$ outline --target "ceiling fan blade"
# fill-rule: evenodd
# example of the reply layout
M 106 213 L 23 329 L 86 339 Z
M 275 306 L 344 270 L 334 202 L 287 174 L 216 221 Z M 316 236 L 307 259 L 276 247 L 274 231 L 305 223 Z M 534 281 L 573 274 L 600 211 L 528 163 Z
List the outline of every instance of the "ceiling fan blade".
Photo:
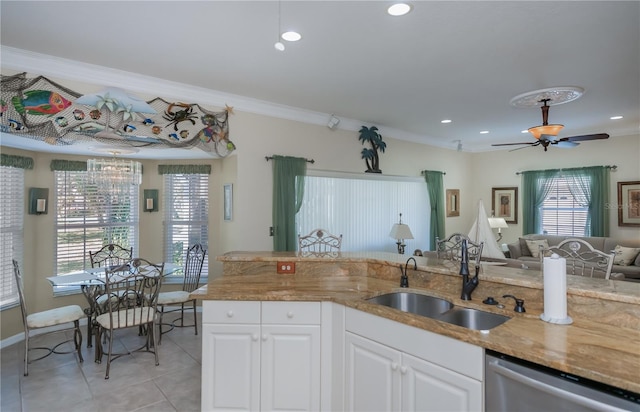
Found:
M 532 144 L 532 145 L 520 147 L 519 148 L 515 148 L 508 151 L 510 152 L 516 151 L 518 150 L 525 149 L 531 147 L 537 146 L 537 144 Z
M 605 133 L 600 133 L 598 134 L 582 135 L 576 136 L 572 136 L 561 139 L 561 140 L 574 141 L 586 141 L 590 140 L 607 139 L 609 138 L 609 135 Z
M 500 146 L 519 145 L 536 145 L 540 143 L 538 142 L 523 142 L 519 143 L 509 143 L 495 144 L 490 145 L 492 146 Z
M 569 141 L 556 141 L 558 142 L 553 142 L 553 144 L 560 148 L 571 148 L 575 147 L 579 145 L 579 143 L 577 143 Z

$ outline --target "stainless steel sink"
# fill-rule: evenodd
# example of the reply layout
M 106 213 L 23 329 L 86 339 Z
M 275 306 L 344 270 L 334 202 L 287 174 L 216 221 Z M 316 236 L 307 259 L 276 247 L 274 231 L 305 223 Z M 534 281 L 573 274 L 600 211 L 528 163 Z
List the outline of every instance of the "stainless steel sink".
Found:
M 451 309 L 454 305 L 450 302 L 446 300 L 426 295 L 406 292 L 396 292 L 382 295 L 368 299 L 369 302 L 382 305 L 406 312 L 428 317 L 433 318 Z
M 509 317 L 502 315 L 469 308 L 455 307 L 436 318 L 435 319 L 474 330 L 488 330 L 500 325 L 510 319 Z
M 500 325 L 510 319 L 510 317 L 502 315 L 470 308 L 456 307 L 450 302 L 444 299 L 434 297 L 415 293 L 405 292 L 393 292 L 368 299 L 367 301 L 373 303 L 385 306 L 405 312 L 419 315 L 474 330 L 489 330 Z

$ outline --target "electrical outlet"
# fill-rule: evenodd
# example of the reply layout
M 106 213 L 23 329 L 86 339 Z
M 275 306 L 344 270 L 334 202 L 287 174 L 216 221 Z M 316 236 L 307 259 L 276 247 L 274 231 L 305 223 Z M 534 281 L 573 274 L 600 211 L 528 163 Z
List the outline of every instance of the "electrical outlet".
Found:
M 277 273 L 280 274 L 295 274 L 295 262 L 277 262 Z

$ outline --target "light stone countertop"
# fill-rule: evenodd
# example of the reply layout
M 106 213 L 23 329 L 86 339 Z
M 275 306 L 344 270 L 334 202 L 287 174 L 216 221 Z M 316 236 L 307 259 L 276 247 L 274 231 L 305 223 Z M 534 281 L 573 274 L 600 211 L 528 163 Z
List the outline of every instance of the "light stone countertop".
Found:
M 448 299 L 457 306 L 464 306 L 509 315 L 512 319 L 486 333 L 472 330 L 367 302 L 367 298 L 399 289 L 400 269 L 410 256 L 387 253 L 343 253 L 330 257 L 304 257 L 294 252 L 230 252 L 217 258 L 224 263 L 224 274 L 191 294 L 194 298 L 206 300 L 315 301 L 331 301 L 389 319 L 590 379 L 640 393 L 640 283 L 570 277 L 568 284 L 568 311 L 574 322 L 570 325 L 558 325 L 540 321 L 539 316 L 543 309 L 542 275 L 535 271 L 488 265 L 480 271 L 480 284 L 468 302 L 460 299 L 460 278 L 456 268 L 443 261 L 417 257 L 418 271 L 409 270 L 410 289 L 401 289 Z M 513 300 L 503 300 L 502 295 L 508 293 L 524 298 L 527 313 L 513 312 Z M 296 262 L 296 274 L 276 274 L 276 262 Z M 493 296 L 505 304 L 504 310 L 480 303 L 486 296 Z

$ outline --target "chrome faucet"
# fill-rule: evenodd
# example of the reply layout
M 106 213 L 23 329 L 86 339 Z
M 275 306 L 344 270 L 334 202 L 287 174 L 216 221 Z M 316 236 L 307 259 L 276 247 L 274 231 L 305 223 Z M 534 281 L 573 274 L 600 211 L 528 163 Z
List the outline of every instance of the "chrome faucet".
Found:
M 479 265 L 476 265 L 475 270 L 475 276 L 470 279 L 469 276 L 469 271 L 468 264 L 469 260 L 467 240 L 463 238 L 462 242 L 461 253 L 461 265 L 459 274 L 462 276 L 462 283 L 461 300 L 471 300 L 471 295 L 479 283 Z
M 406 288 L 409 287 L 407 268 L 409 261 L 413 260 L 414 264 L 414 270 L 417 270 L 417 264 L 415 258 L 411 257 L 409 258 L 408 258 L 406 262 L 403 270 L 402 266 L 400 266 L 401 274 L 401 278 L 400 287 Z

